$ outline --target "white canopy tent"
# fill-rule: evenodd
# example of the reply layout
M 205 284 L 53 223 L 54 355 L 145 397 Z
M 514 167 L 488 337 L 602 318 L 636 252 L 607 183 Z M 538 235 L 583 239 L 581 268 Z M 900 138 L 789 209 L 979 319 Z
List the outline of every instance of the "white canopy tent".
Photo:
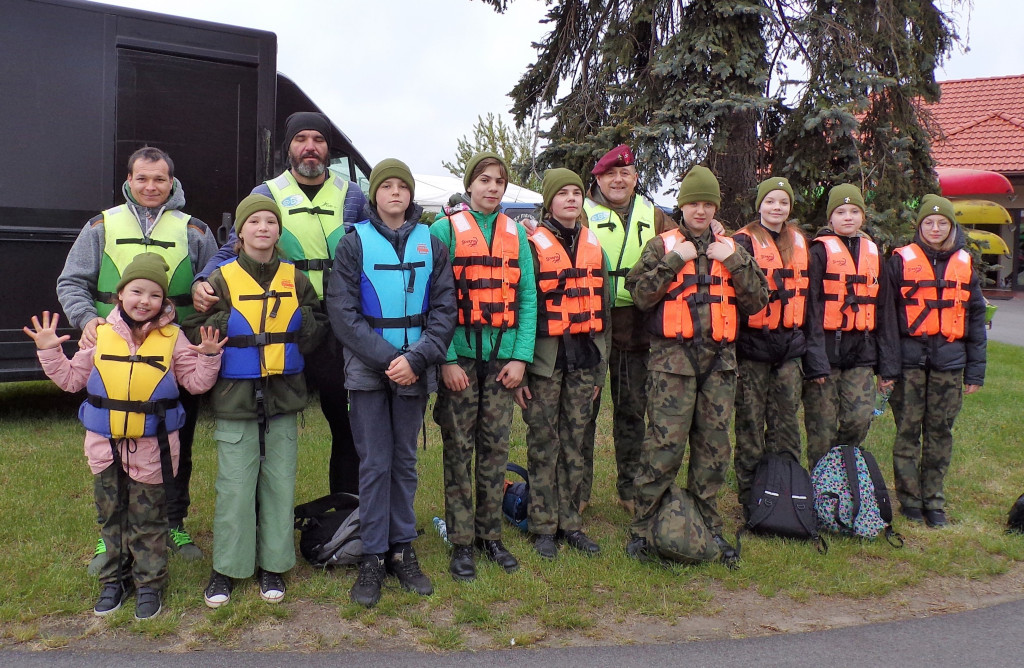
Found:
M 415 192 L 415 201 L 429 211 L 436 211 L 448 203 L 449 198 L 454 194 L 466 192 L 461 177 L 413 174 L 416 183 Z M 515 202 L 533 204 L 539 204 L 543 202 L 542 194 L 509 183 L 503 200 L 504 204 Z

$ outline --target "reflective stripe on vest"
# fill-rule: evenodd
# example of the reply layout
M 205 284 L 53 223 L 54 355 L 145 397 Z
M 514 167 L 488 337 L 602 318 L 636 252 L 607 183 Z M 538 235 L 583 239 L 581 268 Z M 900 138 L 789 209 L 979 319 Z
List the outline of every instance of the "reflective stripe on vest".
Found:
M 137 255 L 148 252 L 159 254 L 166 262 L 170 270 L 168 274 L 168 298 L 176 305 L 179 322 L 192 312 L 191 286 L 194 277 L 188 244 L 188 223 L 191 217 L 181 212 L 172 210 L 163 212 L 148 237 L 144 235 L 138 221 L 128 205 L 122 205 L 103 212 L 104 224 L 104 249 L 94 297 L 96 310 L 99 316 L 106 317 L 112 310 L 117 286 L 124 270 Z
M 96 346 L 93 356 L 93 367 L 86 385 L 88 397 L 79 409 L 79 418 L 87 430 L 115 439 L 156 436 L 162 416 L 168 431 L 178 430 L 184 425 L 185 414 L 178 400 L 178 385 L 171 370 L 173 353 L 179 329 L 176 325 L 169 325 L 152 331 L 132 355 L 127 341 L 108 323 L 96 328 Z
M 278 177 L 265 183 L 281 209 L 283 230 L 278 244 L 285 258 L 292 262 L 308 276 L 320 300 L 324 299 L 324 272 L 329 272 L 333 264 L 333 255 L 337 245 L 344 233 L 344 203 L 350 182 L 332 174 L 324 183 L 311 203 L 299 186 L 289 170 Z
M 361 241 L 363 262 L 360 286 L 360 300 L 363 315 L 374 330 L 398 350 L 407 350 L 409 345 L 419 340 L 429 307 L 429 291 L 433 267 L 432 262 L 431 239 L 428 226 L 417 224 L 406 240 L 404 258 L 400 261 L 394 247 L 371 222 L 365 221 L 353 226 Z
M 823 277 L 824 329 L 828 331 L 872 331 L 875 327 L 875 315 L 877 296 L 879 288 L 879 256 L 877 247 L 870 239 L 860 237 L 858 259 L 855 263 L 845 243 L 834 236 L 824 236 L 814 240 L 823 244 L 826 250 L 827 261 Z
M 589 199 L 584 201 L 584 210 L 588 217 L 588 224 L 597 236 L 609 260 L 609 276 L 612 283 L 612 293 L 614 300 L 614 306 L 624 306 L 633 304 L 633 300 L 625 285 L 625 276 L 639 260 L 643 249 L 649 240 L 655 236 L 655 211 L 653 203 L 637 194 L 634 201 L 628 224 L 624 226 L 616 212 Z
M 537 336 L 560 336 L 564 334 L 597 333 L 604 329 L 604 284 L 602 274 L 603 254 L 598 238 L 591 229 L 580 228 L 574 260 L 551 231 L 541 225 L 529 238 L 536 252 L 539 268 L 537 275 L 538 299 Z
M 966 329 L 966 306 L 970 298 L 969 286 L 972 279 L 972 262 L 969 254 L 961 249 L 949 257 L 942 280 L 936 280 L 933 266 L 919 245 L 915 243 L 895 250 L 903 258 L 903 272 L 900 288 L 902 302 L 905 309 L 909 336 L 916 336 L 940 334 L 951 342 L 964 337 Z
M 219 266 L 232 303 L 226 333 L 228 340 L 224 350 L 220 375 L 225 378 L 253 379 L 271 375 L 300 373 L 303 369 L 304 361 L 297 344 L 302 318 L 296 291 L 294 265 L 282 261 L 266 291 L 235 260 Z
M 505 329 L 515 327 L 518 321 L 518 284 L 520 276 L 518 229 L 515 221 L 499 212 L 494 222 L 494 233 L 490 249 L 474 217 L 466 210 L 450 216 L 450 220 L 455 239 L 455 257 L 452 261 L 460 325 L 478 327 L 485 325 Z
M 733 236 L 743 235 L 749 238 L 754 254 L 754 259 L 766 276 L 770 292 L 769 301 L 765 308 L 747 319 L 747 326 L 752 328 L 769 329 L 777 329 L 781 326 L 788 329 L 800 328 L 804 322 L 806 297 L 808 289 L 808 248 L 803 236 L 787 228 L 783 231 L 793 235 L 794 243 L 789 261 L 783 264 L 781 254 L 771 236 L 765 233 L 765 242 L 760 242 L 752 235 L 741 230 Z
M 664 298 L 660 301 L 656 315 L 657 333 L 667 338 L 682 339 L 697 339 L 701 333 L 694 326 L 695 321 L 699 322 L 698 309 L 699 304 L 709 304 L 711 312 L 711 331 L 713 341 L 735 341 L 738 327 L 738 312 L 732 278 L 730 273 L 721 262 L 711 260 L 711 270 L 709 274 L 698 274 L 696 260 L 690 260 L 684 265 L 668 288 Z M 682 232 L 677 229 L 662 233 L 666 256 L 677 245 L 687 241 Z M 735 252 L 735 242 L 730 238 L 715 235 L 716 241 L 723 242 Z

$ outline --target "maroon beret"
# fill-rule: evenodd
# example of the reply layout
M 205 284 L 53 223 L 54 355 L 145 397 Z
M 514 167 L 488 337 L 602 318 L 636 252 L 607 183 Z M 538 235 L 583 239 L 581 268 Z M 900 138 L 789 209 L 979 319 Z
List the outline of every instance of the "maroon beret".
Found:
M 607 152 L 596 164 L 591 173 L 596 176 L 603 174 L 613 168 L 634 165 L 635 159 L 630 147 L 626 144 L 622 144 Z

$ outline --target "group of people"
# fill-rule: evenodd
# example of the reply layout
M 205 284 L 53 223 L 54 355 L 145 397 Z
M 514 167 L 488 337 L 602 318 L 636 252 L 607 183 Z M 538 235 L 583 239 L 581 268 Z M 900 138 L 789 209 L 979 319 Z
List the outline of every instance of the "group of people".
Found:
M 715 217 L 722 200 L 717 178 L 705 167 L 694 167 L 679 182 L 677 222 L 637 192 L 636 160 L 628 146 L 617 146 L 596 162 L 589 190 L 578 173 L 558 168 L 545 171 L 537 220 L 521 224 L 500 212 L 509 167 L 494 153 L 478 153 L 465 165 L 465 194 L 424 226 L 409 167 L 393 158 L 373 168 L 367 194 L 329 171 L 331 126 L 321 114 L 301 112 L 288 118 L 284 140 L 288 168 L 238 203 L 230 240 L 218 250 L 208 226 L 182 212 L 184 194 L 168 154 L 147 146 L 130 157 L 122 204 L 89 220 L 72 249 L 56 289 L 65 315 L 82 333 L 79 352 L 70 360 L 60 351 L 59 316 L 45 312 L 24 330 L 35 340 L 44 370 L 62 389 L 88 392 L 81 410 L 102 538 L 92 566 L 102 584 L 95 614 L 111 614 L 136 588 L 136 618 L 152 618 L 161 608 L 169 548 L 189 559 L 203 556 L 185 529 L 197 395 L 210 391 L 218 453 L 212 570 L 203 598 L 211 608 L 226 604 L 237 581 L 255 576 L 263 599 L 274 604 L 285 598 L 285 575 L 294 565 L 293 511 L 298 439 L 297 417 L 314 386 L 333 434 L 329 489 L 359 494 L 363 555 L 351 600 L 374 607 L 388 575 L 422 596 L 434 591 L 415 554 L 416 443 L 431 392 L 443 443 L 445 514 L 454 580 L 474 580 L 477 553 L 511 573 L 520 563 L 502 541 L 502 495 L 514 404 L 528 425 L 529 529 L 539 556 L 555 560 L 562 546 L 592 556 L 602 548 L 584 532 L 582 514 L 591 498 L 596 417 L 606 376 L 611 384 L 618 501 L 632 516 L 626 554 L 653 559 L 653 520 L 689 449 L 688 487 L 727 564 L 736 563 L 716 502 L 731 456 L 729 426 L 735 408 L 735 467 L 741 503 L 749 496 L 754 470 L 765 452 L 801 453 L 797 409 L 804 403 L 809 468 L 835 444 L 861 444 L 868 430 L 876 387 L 890 389 L 898 430 L 894 453 L 895 482 L 903 516 L 937 527 L 946 523 L 942 485 L 952 446 L 951 429 L 963 397 L 982 385 L 985 365 L 984 299 L 949 201 L 929 194 L 922 201 L 915 240 L 886 259 L 863 231 L 866 205 L 858 188 L 841 184 L 829 193 L 826 224 L 810 242 L 790 219 L 795 193 L 786 178 L 769 177 L 756 190 L 757 219 L 730 237 Z

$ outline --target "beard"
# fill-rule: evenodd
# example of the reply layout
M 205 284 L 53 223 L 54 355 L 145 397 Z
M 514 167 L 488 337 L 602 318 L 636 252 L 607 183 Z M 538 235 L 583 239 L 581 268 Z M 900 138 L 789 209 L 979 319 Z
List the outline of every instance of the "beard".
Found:
M 304 158 L 311 156 L 308 154 L 297 158 L 290 156 L 291 167 L 302 176 L 306 178 L 316 178 L 322 176 L 326 171 L 327 167 L 325 161 L 319 161 L 315 164 L 305 163 Z

